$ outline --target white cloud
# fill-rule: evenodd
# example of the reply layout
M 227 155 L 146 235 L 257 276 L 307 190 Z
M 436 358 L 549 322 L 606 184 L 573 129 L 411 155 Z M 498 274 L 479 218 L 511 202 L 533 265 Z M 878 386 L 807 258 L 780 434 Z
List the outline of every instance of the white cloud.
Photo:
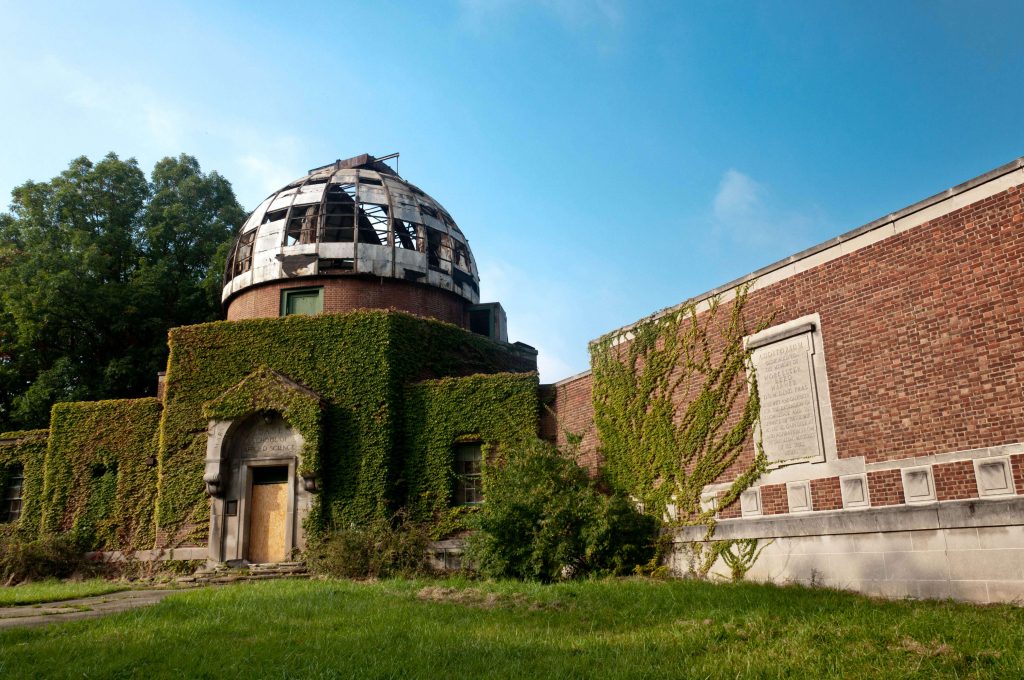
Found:
M 720 238 L 724 238 L 739 246 L 750 248 L 790 249 L 805 242 L 815 224 L 825 221 L 821 210 L 813 206 L 796 209 L 779 207 L 767 186 L 738 170 L 729 168 L 723 175 L 711 203 L 713 233 Z

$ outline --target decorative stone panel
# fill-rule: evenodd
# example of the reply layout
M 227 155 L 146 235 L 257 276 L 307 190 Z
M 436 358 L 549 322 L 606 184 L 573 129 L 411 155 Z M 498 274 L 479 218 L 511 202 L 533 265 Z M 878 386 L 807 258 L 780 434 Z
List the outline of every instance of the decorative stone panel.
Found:
M 871 506 L 868 487 L 867 474 L 855 474 L 839 477 L 843 507 L 849 509 L 866 508 Z
M 973 462 L 978 494 L 983 497 L 1015 495 L 1015 486 L 1009 457 L 1000 458 L 975 459 Z
M 906 501 L 909 504 L 934 502 L 936 498 L 935 488 L 931 466 L 920 466 L 922 467 L 905 468 L 901 469 L 903 487 Z

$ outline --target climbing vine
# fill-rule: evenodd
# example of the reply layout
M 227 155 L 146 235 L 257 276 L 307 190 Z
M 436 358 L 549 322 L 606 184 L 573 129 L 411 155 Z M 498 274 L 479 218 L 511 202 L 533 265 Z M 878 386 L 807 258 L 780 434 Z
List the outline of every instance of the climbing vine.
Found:
M 431 523 L 434 538 L 441 538 L 468 528 L 467 520 L 477 507 L 452 505 L 456 478 L 453 444 L 462 441 L 483 443 L 487 457 L 493 457 L 501 448 L 522 442 L 536 435 L 538 412 L 538 378 L 536 373 L 499 373 L 424 381 L 409 386 L 406 391 L 404 437 L 408 459 L 400 466 L 403 471 L 401 485 L 407 490 L 409 509 L 413 518 Z
M 41 519 L 43 471 L 44 461 L 46 451 L 48 430 L 30 430 L 0 433 L 0 494 L 7 488 L 11 474 L 20 468 L 23 475 L 21 514 L 17 522 L 0 524 L 0 534 L 16 533 L 23 538 L 30 539 L 37 536 Z
M 728 506 L 766 470 L 768 460 L 757 442 L 753 458 L 743 465 L 739 459 L 752 435 L 759 411 L 757 381 L 749 365 L 750 351 L 744 347 L 743 337 L 766 328 L 771 318 L 760 319 L 749 326 L 745 316 L 750 284 L 737 287 L 731 306 L 724 309 L 720 297 L 711 298 L 705 311 L 691 303 L 662 316 L 642 322 L 627 333 L 605 336 L 591 345 L 595 418 L 609 483 L 640 501 L 646 511 L 659 517 L 668 516 L 678 525 L 707 525 L 709 538 L 714 528 L 715 507 L 702 507 L 701 496 L 705 486 L 718 482 L 731 469 L 736 475 L 717 505 Z
M 152 547 L 154 537 L 152 520 L 156 487 L 156 445 L 162 405 L 155 398 L 58 403 L 53 407 L 44 478 L 41 528 L 43 533 L 71 533 L 84 545 L 97 549 L 127 549 Z
M 300 404 L 288 397 L 285 418 L 310 441 L 319 436 L 319 451 L 305 450 L 302 471 L 320 474 L 323 489 L 307 523 L 307 530 L 313 533 L 389 515 L 408 498 L 406 464 L 420 464 L 427 453 L 410 451 L 410 447 L 437 446 L 434 434 L 419 436 L 415 420 L 407 421 L 409 409 L 429 407 L 423 392 L 452 390 L 452 400 L 476 393 L 456 385 L 489 385 L 487 380 L 445 383 L 407 392 L 407 387 L 417 382 L 503 372 L 532 371 L 534 361 L 512 346 L 495 342 L 448 324 L 388 310 L 366 310 L 348 313 L 218 322 L 171 330 L 164 413 L 159 446 L 160 470 L 157 518 L 159 528 L 172 544 L 201 543 L 206 537 L 210 509 L 202 481 L 208 417 L 239 417 L 248 409 L 281 408 L 280 399 L 258 397 L 255 387 L 267 378 L 254 377 L 254 371 L 274 371 L 312 391 L 324 403 L 318 431 L 313 425 L 314 413 L 309 401 Z M 447 422 L 458 424 L 458 418 L 484 420 L 508 407 L 502 402 L 475 401 L 461 413 L 447 413 Z M 469 422 L 449 430 L 455 435 L 473 432 L 484 435 L 482 426 Z M 444 416 L 445 410 L 433 404 L 435 414 Z

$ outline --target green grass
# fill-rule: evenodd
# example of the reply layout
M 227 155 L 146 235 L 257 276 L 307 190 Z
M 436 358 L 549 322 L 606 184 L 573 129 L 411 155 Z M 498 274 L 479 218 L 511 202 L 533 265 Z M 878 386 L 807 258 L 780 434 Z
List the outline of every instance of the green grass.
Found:
M 453 581 L 388 581 L 366 584 L 337 581 L 274 581 L 192 591 L 170 597 L 157 606 L 95 620 L 0 632 L 0 677 L 192 677 L 431 678 L 492 678 L 920 677 L 1024 677 L 1024 610 L 1008 606 L 979 607 L 937 602 L 881 602 L 841 592 L 745 584 L 715 585 L 694 582 L 596 581 L 545 586 L 515 583 L 480 583 Z
M 100 579 L 92 579 L 76 582 L 51 580 L 22 584 L 14 586 L 0 587 L 0 607 L 4 607 L 33 604 L 101 595 L 119 591 L 126 590 L 126 585 Z

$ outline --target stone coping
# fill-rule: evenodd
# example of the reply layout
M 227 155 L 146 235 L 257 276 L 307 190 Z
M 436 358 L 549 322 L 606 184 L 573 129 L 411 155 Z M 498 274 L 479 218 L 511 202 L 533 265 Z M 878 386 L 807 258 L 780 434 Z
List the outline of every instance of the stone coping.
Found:
M 854 511 L 847 510 L 816 512 L 811 514 L 768 516 L 722 520 L 718 521 L 712 540 L 797 537 L 980 527 L 1016 526 L 1024 524 L 1024 497 L 1002 499 L 978 499 L 936 502 L 924 505 L 880 507 Z M 706 526 L 679 527 L 674 538 L 679 542 L 706 541 Z
M 740 285 L 760 279 L 796 263 L 834 248 L 873 231 L 880 230 L 922 212 L 914 220 L 923 223 L 941 216 L 923 212 L 953 198 L 1024 168 L 1024 156 L 967 181 L 814 246 L 804 250 L 698 295 L 693 296 L 680 303 L 659 310 L 637 321 L 610 331 L 591 341 L 590 345 L 610 336 L 619 336 L 627 333 L 642 323 L 660 318 L 689 304 L 699 304 L 711 298 L 733 291 Z M 942 214 L 953 211 L 961 206 L 952 206 Z M 918 225 L 909 223 L 907 228 Z M 777 280 L 789 277 L 783 276 Z

